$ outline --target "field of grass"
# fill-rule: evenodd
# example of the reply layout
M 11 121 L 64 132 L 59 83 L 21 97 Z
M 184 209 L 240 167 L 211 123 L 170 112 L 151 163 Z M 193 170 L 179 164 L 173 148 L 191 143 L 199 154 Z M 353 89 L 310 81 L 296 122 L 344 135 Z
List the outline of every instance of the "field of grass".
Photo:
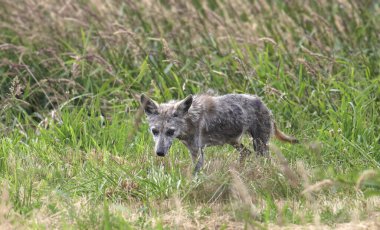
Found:
M 299 229 L 303 228 L 326 229 L 379 229 L 380 216 L 380 2 L 371 0 L 308 1 L 252 0 L 194 0 L 190 1 L 154 0 L 133 1 L 101 0 L 68 1 L 60 0 L 0 0 L 0 229 L 203 229 Z M 218 94 L 235 93 L 258 94 L 272 110 L 280 129 L 302 140 L 298 145 L 285 144 L 272 139 L 270 158 L 264 159 L 250 156 L 244 166 L 238 165 L 238 152 L 229 146 L 207 148 L 205 166 L 198 176 L 192 176 L 193 166 L 186 147 L 177 140 L 166 158 L 157 158 L 153 151 L 153 141 L 148 131 L 146 120 L 136 99 L 143 92 L 160 102 L 183 98 L 187 95 L 205 92 L 211 89 Z M 249 146 L 250 141 L 247 136 L 243 141 Z

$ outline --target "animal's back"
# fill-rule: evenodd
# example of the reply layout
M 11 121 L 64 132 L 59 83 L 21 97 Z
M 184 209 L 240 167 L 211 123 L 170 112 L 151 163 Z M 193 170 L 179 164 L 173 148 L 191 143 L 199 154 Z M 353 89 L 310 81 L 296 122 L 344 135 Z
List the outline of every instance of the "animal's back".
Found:
M 228 94 L 226 95 L 213 97 L 209 96 L 206 101 L 202 96 L 197 100 L 195 98 L 195 102 L 204 106 L 204 112 L 201 116 L 203 120 L 202 127 L 202 138 L 207 145 L 217 145 L 227 143 L 237 143 L 241 135 L 251 128 L 253 122 L 257 119 L 257 112 L 263 109 L 268 111 L 259 98 L 253 95 L 239 94 Z M 207 102 L 207 104 L 203 103 Z
M 233 118 L 234 119 L 240 119 L 245 127 L 251 126 L 253 122 L 257 122 L 257 119 L 262 116 L 263 113 L 266 116 L 271 116 L 271 112 L 269 110 L 259 97 L 253 95 L 243 94 L 227 94 L 227 95 L 216 97 L 216 100 L 219 101 L 220 106 L 218 106 L 220 114 L 227 117 L 229 119 Z M 228 109 L 229 114 L 225 114 L 225 108 L 229 108 Z M 229 111 L 232 110 L 232 113 Z

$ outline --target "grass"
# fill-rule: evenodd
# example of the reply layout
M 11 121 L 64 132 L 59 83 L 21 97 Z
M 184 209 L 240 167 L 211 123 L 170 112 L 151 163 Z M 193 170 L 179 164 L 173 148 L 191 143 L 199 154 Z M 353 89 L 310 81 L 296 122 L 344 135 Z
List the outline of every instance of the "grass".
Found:
M 380 56 L 379 45 L 380 5 L 375 1 L 291 1 L 203 1 L 195 0 L 190 2 L 154 1 L 131 2 L 94 0 L 70 2 L 45 0 L 36 2 L 27 0 L 16 3 L 4 0 L 0 6 L 0 188 L 0 228 L 134 229 L 199 228 L 256 228 L 261 229 L 326 227 L 355 229 L 360 225 L 375 229 L 379 216 L 380 170 L 380 99 Z M 260 95 L 271 109 L 281 129 L 299 138 L 302 144 L 290 145 L 271 140 L 271 159 L 249 158 L 243 168 L 238 165 L 238 152 L 227 146 L 207 148 L 205 167 L 198 176 L 192 176 L 193 165 L 185 147 L 179 142 L 174 143 L 167 158 L 159 159 L 154 155 L 152 139 L 136 98 L 142 91 L 160 102 L 210 90 L 221 94 L 234 92 Z M 244 141 L 249 146 L 250 140 L 245 137 Z

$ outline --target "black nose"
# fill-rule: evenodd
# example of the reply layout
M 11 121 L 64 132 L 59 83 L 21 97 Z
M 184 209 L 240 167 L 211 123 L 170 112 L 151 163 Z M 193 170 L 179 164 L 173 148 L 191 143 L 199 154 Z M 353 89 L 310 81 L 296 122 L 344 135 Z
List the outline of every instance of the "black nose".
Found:
M 162 157 L 166 154 L 165 153 L 160 151 L 155 153 L 157 154 L 157 155 Z

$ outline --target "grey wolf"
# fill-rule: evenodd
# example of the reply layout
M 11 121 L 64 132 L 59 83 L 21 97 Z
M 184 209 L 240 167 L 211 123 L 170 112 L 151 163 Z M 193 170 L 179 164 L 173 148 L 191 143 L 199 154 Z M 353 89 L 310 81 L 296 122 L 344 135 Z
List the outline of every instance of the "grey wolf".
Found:
M 153 136 L 155 143 L 155 151 L 158 156 L 165 156 L 171 146 L 174 139 L 177 138 L 185 144 L 190 152 L 195 166 L 195 173 L 200 170 L 204 161 L 204 156 L 203 149 L 207 146 L 229 144 L 235 147 L 240 153 L 240 160 L 244 159 L 250 152 L 240 141 L 243 134 L 248 133 L 252 138 L 254 151 L 259 155 L 267 155 L 269 150 L 268 145 L 269 140 L 272 135 L 276 136 L 280 140 L 296 144 L 298 140 L 281 132 L 277 127 L 271 112 L 258 96 L 243 94 L 231 94 L 220 96 L 211 96 L 206 94 L 200 95 L 190 95 L 180 101 L 170 101 L 166 103 L 159 104 L 143 94 L 142 93 L 140 100 L 149 124 L 149 129 Z

